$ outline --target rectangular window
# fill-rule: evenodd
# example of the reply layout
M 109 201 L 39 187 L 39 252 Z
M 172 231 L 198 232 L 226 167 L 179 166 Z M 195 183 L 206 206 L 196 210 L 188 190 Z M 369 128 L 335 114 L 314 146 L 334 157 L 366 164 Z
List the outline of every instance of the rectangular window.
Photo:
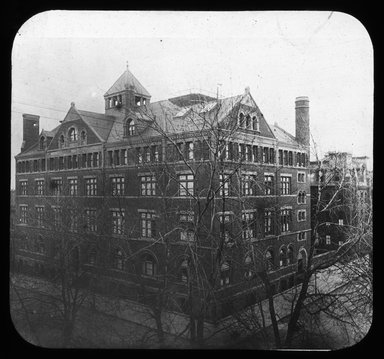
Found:
M 69 186 L 69 195 L 72 196 L 77 196 L 78 194 L 78 180 L 75 178 L 73 178 L 68 180 Z
M 189 242 L 194 241 L 195 237 L 195 234 L 193 229 L 194 217 L 194 213 L 192 212 L 183 212 L 179 214 L 179 220 L 181 229 L 180 232 L 180 240 Z
M 273 214 L 274 213 L 270 210 L 265 210 L 264 215 L 264 234 L 267 235 L 273 235 L 274 233 Z
M 225 174 L 224 175 L 220 174 L 219 176 L 220 182 L 220 188 L 219 192 L 220 196 L 229 196 L 229 184 L 230 176 Z
M 224 241 L 224 245 L 228 246 L 232 246 L 233 242 L 232 235 L 231 236 L 232 230 L 231 215 L 229 214 L 221 214 L 219 218 L 220 220 L 220 236 L 223 240 Z
M 297 181 L 301 183 L 304 183 L 305 181 L 305 173 L 299 172 L 297 175 Z
M 178 176 L 179 188 L 179 196 L 185 197 L 188 196 L 192 196 L 194 193 L 194 176 L 191 174 L 183 174 L 185 175 L 180 175 Z
M 53 207 L 54 221 L 54 223 L 53 224 L 55 229 L 57 229 L 61 228 L 62 224 L 62 209 L 59 207 Z
M 288 154 L 288 164 L 289 166 L 293 166 L 293 155 L 292 151 L 289 151 Z
M 119 166 L 120 164 L 120 151 L 118 150 L 114 150 L 114 157 L 113 162 L 115 166 Z
M 86 178 L 85 181 L 85 195 L 88 196 L 96 196 L 97 194 L 97 179 L 95 178 Z
M 274 164 L 275 162 L 275 150 L 272 148 L 270 148 L 269 151 L 269 163 Z
M 87 167 L 90 168 L 92 167 L 92 153 L 88 153 L 87 156 Z
M 37 172 L 38 170 L 38 160 L 34 160 L 33 163 L 33 172 Z
M 72 169 L 72 156 L 67 156 L 67 169 Z
M 120 196 L 124 195 L 125 191 L 125 178 L 123 177 L 111 177 L 111 192 L 112 196 Z
M 255 217 L 256 217 L 254 212 L 245 212 L 247 213 L 242 213 L 242 238 L 246 240 L 249 239 L 254 238 L 256 233 L 255 222 Z
M 45 158 L 41 159 L 41 171 L 45 171 L 46 164 L 46 160 L 44 159 Z
M 72 160 L 72 164 L 74 169 L 76 169 L 78 166 L 77 155 L 73 155 Z
M 81 157 L 82 159 L 82 165 L 81 163 L 82 168 L 86 168 L 87 166 L 87 154 L 83 153 Z
M 20 189 L 19 191 L 20 195 L 27 195 L 27 187 L 28 181 L 26 180 L 24 181 L 20 181 L 19 183 Z
M 26 205 L 20 205 L 20 223 L 25 224 L 29 223 L 28 222 L 28 206 Z
M 192 142 L 187 142 L 186 145 L 187 155 L 187 159 L 189 160 L 193 160 L 194 158 L 194 143 Z
M 343 225 L 344 224 L 343 219 L 339 219 L 339 222 L 338 220 L 339 225 Z
M 265 195 L 272 195 L 274 192 L 274 176 L 272 175 L 265 175 L 264 178 L 265 191 Z
M 108 162 L 109 166 L 113 166 L 114 162 L 113 161 L 113 151 L 108 151 Z
M 283 151 L 284 165 L 287 166 L 288 166 L 288 151 L 284 150 L 286 151 Z
M 291 218 L 291 210 L 289 209 L 282 209 L 281 212 L 280 216 L 281 228 L 281 232 L 286 232 L 290 230 Z
M 252 146 L 253 161 L 256 162 L 258 162 L 259 161 L 258 146 Z
M 136 156 L 137 162 L 138 164 L 142 164 L 143 162 L 143 157 L 142 153 L 141 148 L 136 148 Z
M 49 161 L 49 170 L 51 171 L 55 170 L 55 160 L 54 158 L 50 158 Z
M 44 227 L 44 210 L 45 210 L 43 206 L 34 207 L 36 208 L 36 223 L 38 227 Z
M 120 209 L 122 210 L 113 210 L 111 211 L 112 217 L 112 233 L 115 234 L 121 235 L 124 234 L 125 213 L 124 209 Z
M 86 232 L 95 232 L 97 231 L 96 218 L 96 209 L 85 209 L 85 228 Z
M 330 245 L 331 243 L 331 236 L 330 235 L 326 235 L 325 240 L 326 238 L 326 245 Z
M 94 152 L 93 155 L 93 167 L 99 167 L 100 165 L 100 157 L 98 152 Z
M 44 180 L 36 180 L 36 195 L 44 195 Z
M 152 146 L 152 153 L 153 161 L 158 162 L 159 162 L 160 158 L 159 157 L 159 146 L 158 146 L 154 145 L 156 146 Z
M 141 236 L 145 238 L 150 238 L 155 237 L 156 233 L 155 226 L 156 228 L 155 215 L 152 213 L 146 212 L 142 212 L 140 220 L 141 220 Z
M 150 163 L 151 161 L 151 154 L 150 147 L 145 147 L 144 150 L 144 159 L 146 163 Z
M 255 194 L 256 175 L 242 175 L 242 179 L 241 183 L 242 187 L 242 194 L 245 196 L 249 195 L 251 196 Z
M 297 220 L 300 221 L 305 221 L 306 219 L 306 210 L 299 210 L 298 212 L 298 216 Z
M 62 191 L 63 187 L 62 183 L 62 179 L 52 179 L 50 185 L 52 190 L 52 194 L 57 196 L 62 195 Z
M 124 165 L 127 165 L 127 150 L 125 149 L 121 149 L 121 159 L 122 163 L 120 164 Z
M 64 157 L 59 157 L 59 170 L 63 170 L 64 168 Z
M 281 195 L 287 195 L 291 194 L 291 177 L 283 176 L 281 176 Z
M 283 150 L 279 150 L 278 152 L 279 156 L 279 165 L 283 166 Z
M 141 176 L 141 195 L 144 196 L 155 196 L 156 194 L 156 179 L 154 175 L 150 175 L 152 176 Z
M 297 240 L 299 241 L 306 240 L 306 232 L 301 232 L 297 234 Z

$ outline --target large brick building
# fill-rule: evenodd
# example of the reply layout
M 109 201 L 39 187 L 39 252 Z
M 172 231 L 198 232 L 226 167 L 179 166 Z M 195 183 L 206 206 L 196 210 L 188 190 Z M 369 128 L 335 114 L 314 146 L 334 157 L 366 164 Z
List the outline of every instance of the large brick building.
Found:
M 350 153 L 346 152 L 329 152 L 319 161 L 311 161 L 310 166 L 311 178 L 310 182 L 311 190 L 311 227 L 315 230 L 312 232 L 313 240 L 316 240 L 316 249 L 318 253 L 336 249 L 345 243 L 352 228 L 358 225 L 359 221 L 365 220 L 364 216 L 369 215 L 372 202 L 372 174 L 368 169 L 368 162 L 369 158 L 367 156 L 355 157 Z
M 208 304 L 206 317 L 212 319 L 222 317 L 263 297 L 265 292 L 257 273 L 266 272 L 274 291 L 283 291 L 298 281 L 306 259 L 310 240 L 309 125 L 309 102 L 307 97 L 296 97 L 296 137 L 277 126 L 268 124 L 247 88 L 244 93 L 233 97 L 218 99 L 200 94 L 191 94 L 151 103 L 151 96 L 127 68 L 106 93 L 104 114 L 80 110 L 72 103 L 64 119 L 52 131 L 39 131 L 39 116 L 23 114 L 23 142 L 21 151 L 16 157 L 16 258 L 19 270 L 29 270 L 42 275 L 55 274 L 58 240 L 73 241 L 70 256 L 87 278 L 95 277 L 98 290 L 137 300 L 143 300 L 143 291 L 153 293 L 166 284 L 172 293 L 173 309 L 183 311 L 201 307 L 200 298 Z M 203 288 L 209 288 L 210 295 L 201 294 Z

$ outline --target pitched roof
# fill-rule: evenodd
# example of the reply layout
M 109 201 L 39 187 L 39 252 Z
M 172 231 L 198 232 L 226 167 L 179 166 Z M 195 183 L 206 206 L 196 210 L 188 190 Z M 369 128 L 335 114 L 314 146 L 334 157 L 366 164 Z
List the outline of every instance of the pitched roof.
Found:
M 146 96 L 151 97 L 149 93 L 143 86 L 136 78 L 127 68 L 126 71 L 122 74 L 105 94 L 104 96 L 108 96 L 116 93 L 124 91 L 127 89 L 131 88 L 133 89 L 135 93 Z
M 47 137 L 51 137 L 53 138 L 57 132 L 60 126 L 60 125 L 51 130 L 50 131 L 42 129 L 40 135 L 43 135 Z
M 88 126 L 92 128 L 95 132 L 103 141 L 107 140 L 109 134 L 113 125 L 114 121 L 114 117 L 103 114 L 87 111 L 77 110 L 82 119 L 86 122 Z
M 276 124 L 274 125 L 269 125 L 274 135 L 278 141 L 288 144 L 292 144 L 295 145 L 299 144 L 294 136 L 290 134 L 281 128 Z

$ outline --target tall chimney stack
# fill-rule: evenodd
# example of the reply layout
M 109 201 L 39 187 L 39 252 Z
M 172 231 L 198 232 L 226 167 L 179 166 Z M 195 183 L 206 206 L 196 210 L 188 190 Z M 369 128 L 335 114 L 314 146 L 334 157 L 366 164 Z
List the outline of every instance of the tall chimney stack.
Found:
M 23 114 L 23 140 L 21 148 L 21 152 L 23 152 L 34 144 L 38 142 L 39 136 L 39 120 L 40 116 L 28 114 Z
M 308 97 L 304 96 L 299 96 L 301 97 L 296 97 L 295 104 L 296 128 L 296 140 L 300 143 L 305 146 L 310 146 L 310 138 L 309 115 L 309 101 Z

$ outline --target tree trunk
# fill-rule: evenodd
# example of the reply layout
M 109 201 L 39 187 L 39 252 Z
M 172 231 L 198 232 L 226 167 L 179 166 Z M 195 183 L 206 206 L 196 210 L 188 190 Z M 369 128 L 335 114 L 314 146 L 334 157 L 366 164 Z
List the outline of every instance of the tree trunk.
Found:
M 304 301 L 306 297 L 309 281 L 308 275 L 305 275 L 300 292 L 299 296 L 295 305 L 294 308 L 293 312 L 288 323 L 288 327 L 284 346 L 287 348 L 291 347 L 294 333 L 297 326 L 298 319 L 299 319 L 302 307 L 303 307 Z

